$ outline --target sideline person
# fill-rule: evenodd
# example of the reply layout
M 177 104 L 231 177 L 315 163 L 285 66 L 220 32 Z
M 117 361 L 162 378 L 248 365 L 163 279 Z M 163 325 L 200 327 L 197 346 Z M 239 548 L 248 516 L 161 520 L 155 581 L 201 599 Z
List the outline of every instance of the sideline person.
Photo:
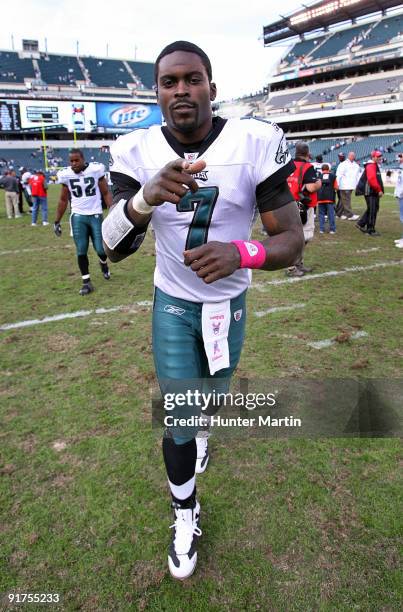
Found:
M 317 172 L 310 161 L 311 157 L 309 149 L 309 145 L 306 142 L 300 141 L 296 143 L 294 163 L 296 167 L 294 171 L 287 179 L 288 185 L 295 200 L 300 200 L 301 205 L 306 206 L 306 213 L 305 218 L 302 218 L 305 246 L 314 238 L 314 220 L 315 216 L 314 211 L 317 205 L 317 193 L 322 184 Z M 313 268 L 304 265 L 303 256 L 303 252 L 294 265 L 288 268 L 286 275 L 293 277 L 301 277 L 308 273 L 312 272 Z
M 340 195 L 340 203 L 338 211 L 338 215 L 342 220 L 346 219 L 354 221 L 359 220 L 359 215 L 353 213 L 351 205 L 352 194 L 355 190 L 362 171 L 359 165 L 355 160 L 355 152 L 352 151 L 348 153 L 347 158 L 338 165 L 336 173 L 337 182 L 339 187 Z
M 382 159 L 382 153 L 377 150 L 372 150 L 370 159 L 365 166 L 365 174 L 366 180 L 364 197 L 366 201 L 367 209 L 357 222 L 356 227 L 361 231 L 371 237 L 377 237 L 381 235 L 375 228 L 379 206 L 380 199 L 383 195 L 384 189 L 382 178 L 379 165 Z

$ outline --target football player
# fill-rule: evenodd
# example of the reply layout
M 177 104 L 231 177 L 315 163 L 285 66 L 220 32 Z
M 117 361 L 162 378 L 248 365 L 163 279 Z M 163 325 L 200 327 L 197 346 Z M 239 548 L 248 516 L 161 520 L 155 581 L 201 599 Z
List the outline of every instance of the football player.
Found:
M 107 253 L 112 261 L 118 261 L 139 249 L 151 218 L 156 240 L 155 296 L 153 314 L 153 352 L 157 376 L 164 398 L 189 389 L 193 392 L 207 389 L 222 392 L 228 389 L 230 378 L 238 363 L 244 339 L 246 291 L 251 281 L 251 269 L 275 270 L 293 264 L 301 254 L 304 240 L 299 213 L 285 180 L 294 168 L 282 130 L 275 124 L 249 118 L 226 120 L 212 116 L 211 104 L 217 95 L 209 58 L 198 46 L 185 41 L 178 41 L 165 47 L 156 60 L 155 71 L 158 100 L 167 125 L 136 130 L 119 138 L 111 147 L 112 160 L 111 173 L 114 206 L 103 224 L 103 237 Z M 204 469 L 208 455 L 207 441 L 203 437 L 202 456 L 198 453 L 196 440 L 197 428 L 172 426 L 166 430 L 163 440 L 163 453 L 175 516 L 173 536 L 168 555 L 169 570 L 175 578 L 184 579 L 193 573 L 197 559 L 196 545 L 201 532 L 199 524 L 200 505 L 196 497 L 195 473 Z M 182 416 L 197 414 L 196 401 L 188 399 L 186 405 L 177 397 L 172 414 Z M 253 224 L 258 212 L 269 236 L 264 242 L 250 241 Z
M 103 164 L 95 162 L 86 163 L 81 149 L 71 149 L 69 156 L 70 166 L 59 171 L 57 177 L 59 182 L 62 186 L 54 226 L 55 235 L 60 237 L 62 232 L 60 223 L 70 200 L 71 204 L 71 216 L 70 221 L 77 252 L 78 265 L 82 276 L 83 284 L 79 292 L 82 297 L 92 292 L 94 288 L 90 280 L 88 254 L 87 256 L 90 236 L 95 250 L 98 256 L 102 273 L 105 279 L 109 280 L 110 274 L 107 262 L 107 257 L 103 245 L 101 227 L 103 219 L 102 204 L 102 198 L 108 207 L 112 205 L 112 197 L 108 188 Z

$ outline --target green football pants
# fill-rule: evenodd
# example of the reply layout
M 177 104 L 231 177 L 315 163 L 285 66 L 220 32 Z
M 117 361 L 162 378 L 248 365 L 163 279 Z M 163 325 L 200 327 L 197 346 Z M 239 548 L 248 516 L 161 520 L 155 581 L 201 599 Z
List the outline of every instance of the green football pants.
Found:
M 103 247 L 101 226 L 102 226 L 103 217 L 102 214 L 84 215 L 73 213 L 70 220 L 73 234 L 73 238 L 75 243 L 78 256 L 87 255 L 89 243 L 89 238 L 91 238 L 94 248 L 99 258 L 106 262 L 106 254 Z
M 214 375 L 210 374 L 207 357 L 205 353 L 202 335 L 202 304 L 171 297 L 156 287 L 154 300 L 153 319 L 153 352 L 156 372 L 162 395 L 170 394 L 202 392 L 227 393 L 231 377 L 239 361 L 244 340 L 246 317 L 246 291 L 231 301 L 231 320 L 228 336 L 230 367 L 217 371 Z M 173 427 L 171 433 L 176 443 L 183 444 L 195 437 L 198 427 Z M 194 416 L 200 416 L 200 408 L 192 403 L 181 406 L 176 405 L 168 412 L 175 418 Z

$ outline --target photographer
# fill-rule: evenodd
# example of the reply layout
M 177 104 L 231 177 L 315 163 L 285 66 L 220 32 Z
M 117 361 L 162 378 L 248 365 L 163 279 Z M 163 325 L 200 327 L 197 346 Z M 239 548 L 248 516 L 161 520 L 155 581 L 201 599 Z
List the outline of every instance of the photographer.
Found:
M 316 192 L 322 187 L 322 181 L 318 176 L 314 167 L 310 162 L 311 157 L 308 144 L 302 141 L 296 142 L 296 153 L 294 161 L 296 168 L 292 174 L 287 179 L 288 185 L 295 200 L 299 205 L 305 240 L 305 245 L 314 238 L 314 209 L 317 205 L 317 196 Z M 307 273 L 312 272 L 312 268 L 305 267 L 303 263 L 303 253 L 297 262 L 287 270 L 287 275 L 293 277 L 302 277 Z

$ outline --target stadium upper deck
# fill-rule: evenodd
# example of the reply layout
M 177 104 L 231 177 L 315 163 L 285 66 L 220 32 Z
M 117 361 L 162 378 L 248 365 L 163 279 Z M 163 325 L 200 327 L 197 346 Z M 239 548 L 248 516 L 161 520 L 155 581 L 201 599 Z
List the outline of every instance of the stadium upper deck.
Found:
M 271 83 L 287 81 L 334 72 L 340 67 L 342 71 L 351 66 L 357 70 L 357 66 L 364 65 L 369 72 L 371 63 L 393 59 L 396 67 L 402 64 L 403 30 L 403 13 L 384 17 L 380 15 L 365 20 L 354 26 L 344 26 L 338 30 L 325 33 L 316 34 L 304 40 L 294 40 L 292 47 L 282 61 L 277 74 L 270 81 Z
M 289 39 L 290 45 L 278 67 L 276 74 L 268 78 L 264 96 L 258 96 L 220 107 L 220 113 L 226 116 L 246 114 L 269 118 L 279 123 L 290 137 L 353 135 L 367 135 L 373 133 L 402 132 L 403 125 L 403 7 L 401 2 L 375 2 L 364 0 L 333 0 L 327 2 L 323 1 L 307 6 L 282 20 L 264 28 L 266 44 L 273 44 L 279 40 Z M 400 10 L 385 9 L 398 6 Z
M 155 98 L 155 94 L 153 90 L 153 63 L 149 62 L 130 61 L 118 59 L 63 55 L 31 51 L 17 51 L 4 50 L 0 52 L 0 97 L 37 97 L 49 97 L 49 93 L 56 98 L 78 98 L 99 96 L 103 97 L 124 98 L 140 97 Z
M 385 13 L 388 9 L 401 6 L 401 1 L 397 0 L 319 0 L 308 5 L 303 3 L 300 9 L 285 17 L 269 25 L 265 26 L 263 30 L 264 44 L 269 45 L 275 42 L 297 36 L 303 37 L 307 34 L 318 30 L 327 31 L 332 25 L 344 22 L 354 23 L 358 19 L 377 12 Z

